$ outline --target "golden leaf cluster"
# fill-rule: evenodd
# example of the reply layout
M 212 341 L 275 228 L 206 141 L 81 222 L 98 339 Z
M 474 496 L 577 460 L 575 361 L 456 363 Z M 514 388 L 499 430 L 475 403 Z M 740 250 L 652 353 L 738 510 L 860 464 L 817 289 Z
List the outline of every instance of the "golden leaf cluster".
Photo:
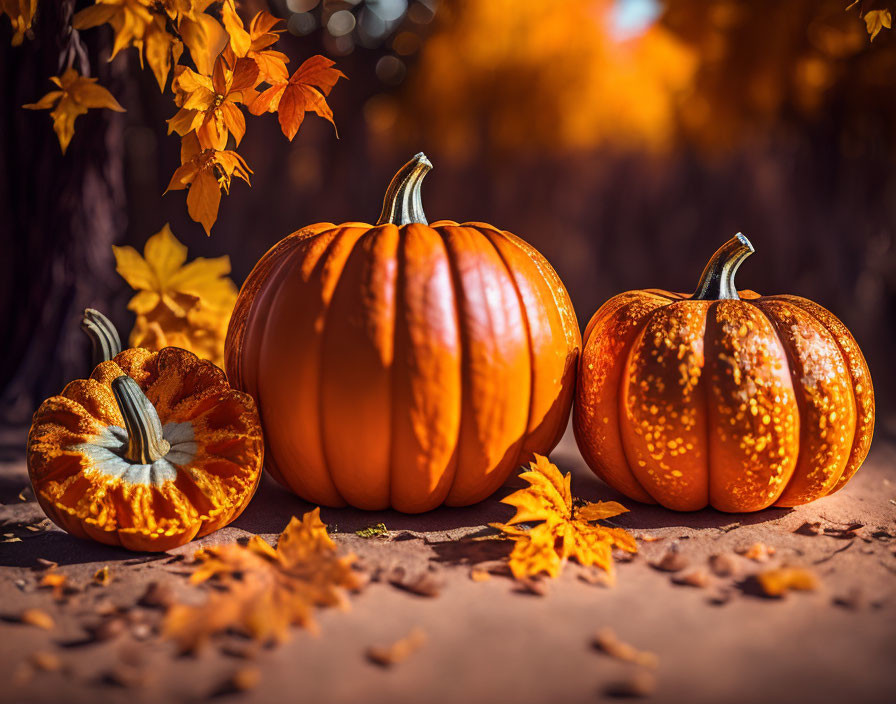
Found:
M 136 322 L 129 339 L 130 346 L 157 350 L 167 346 L 176 346 L 190 351 L 223 367 L 224 342 L 229 321 L 237 295 L 237 288 L 228 275 L 230 271 L 230 258 L 225 256 L 208 259 L 200 257 L 187 263 L 187 248 L 177 240 L 167 224 L 147 240 L 142 257 L 132 246 L 113 247 L 118 272 L 136 292 L 127 307 L 136 313 Z
M 340 555 L 319 516 L 319 509 L 315 508 L 300 519 L 293 517 L 278 539 L 277 547 L 273 548 L 258 536 L 253 536 L 245 546 L 236 543 L 202 549 L 196 555 L 199 565 L 190 578 L 193 584 L 214 580 L 221 589 L 210 593 L 207 601 L 199 606 L 176 604 L 167 611 L 163 626 L 164 634 L 177 642 L 183 652 L 195 651 L 213 634 L 227 630 L 238 630 L 261 642 L 282 642 L 287 640 L 291 624 L 314 629 L 313 612 L 316 607 L 347 607 L 346 592 L 359 590 L 363 583 L 352 566 L 354 555 Z
M 5 15 L 9 18 L 13 31 L 12 45 L 15 46 L 22 44 L 26 33 L 31 27 L 37 10 L 37 0 L 0 0 L 0 16 Z
M 97 79 L 81 76 L 76 69 L 70 67 L 60 76 L 55 76 L 50 79 L 58 88 L 44 95 L 37 103 L 24 104 L 23 108 L 37 110 L 48 109 L 53 122 L 53 128 L 57 135 L 64 154 L 74 134 L 74 123 L 77 117 L 86 113 L 91 108 L 106 108 L 120 112 L 125 111 L 108 90 L 96 83 Z
M 613 569 L 612 550 L 618 548 L 633 553 L 638 551 L 634 537 L 623 529 L 604 525 L 598 522 L 628 511 L 620 503 L 609 501 L 574 503 L 571 491 L 571 474 L 562 475 L 556 466 L 543 456 L 537 454 L 528 471 L 519 476 L 530 485 L 506 497 L 501 501 L 516 508 L 516 513 L 506 524 L 494 523 L 490 525 L 513 539 L 515 544 L 509 559 L 509 568 L 518 580 L 544 573 L 553 578 L 558 576 L 567 560 L 572 558 L 584 566 L 597 566 L 612 574 Z M 518 524 L 538 522 L 536 526 L 526 529 Z
M 73 29 L 82 30 L 109 24 L 115 36 L 110 61 L 127 48 L 136 48 L 142 65 L 148 64 L 163 92 L 169 82 L 177 112 L 168 122 L 170 131 L 182 137 L 181 163 L 166 190 L 188 190 L 187 213 L 209 233 L 217 217 L 222 193 L 227 194 L 234 176 L 249 183 L 251 168 L 229 145 L 238 147 L 246 131 L 244 109 L 254 115 L 277 112 L 283 134 L 292 140 L 309 111 L 334 122 L 326 98 L 337 81 L 344 76 L 329 59 L 318 55 L 308 59 L 290 76 L 287 67 L 289 57 L 273 48 L 279 38 L 281 21 L 266 11 L 259 11 L 246 28 L 236 9 L 235 0 L 99 0 L 74 15 Z M 106 91 L 69 68 L 63 76 L 52 78 L 61 87 L 27 108 L 54 108 L 52 115 L 63 153 L 72 137 L 74 118 L 91 107 L 122 109 Z M 18 42 L 34 15 L 35 0 L 2 0 L 1 10 L 10 14 Z M 68 87 L 64 82 L 81 81 Z

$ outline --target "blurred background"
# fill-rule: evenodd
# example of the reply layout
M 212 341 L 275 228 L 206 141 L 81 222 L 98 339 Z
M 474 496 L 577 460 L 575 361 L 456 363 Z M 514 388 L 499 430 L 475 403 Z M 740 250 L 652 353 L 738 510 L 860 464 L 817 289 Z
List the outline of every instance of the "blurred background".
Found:
M 209 238 L 187 215 L 183 191 L 161 196 L 179 162 L 179 141 L 164 122 L 177 110 L 131 49 L 108 63 L 113 38 L 107 26 L 70 36 L 71 13 L 88 3 L 60 0 L 38 13 L 31 40 L 11 48 L 9 22 L 0 21 L 0 231 L 0 359 L 0 424 L 22 427 L 42 399 L 59 391 L 67 380 L 88 374 L 88 346 L 76 324 L 85 305 L 103 309 L 124 332 L 134 324 L 126 303 L 134 293 L 116 272 L 111 244 L 142 245 L 167 222 L 193 256 L 231 256 L 233 281 L 240 285 L 260 255 L 283 236 L 313 221 L 375 220 L 392 173 L 416 151 L 424 150 L 436 166 L 423 187 L 428 219 L 484 220 L 526 238 L 547 256 L 567 285 L 583 328 L 594 311 L 614 293 L 638 287 L 692 291 L 708 255 L 738 230 L 748 235 L 758 251 L 742 268 L 737 282 L 762 293 L 797 293 L 830 308 L 851 328 L 866 354 L 875 383 L 879 408 L 878 435 L 895 434 L 891 355 L 896 342 L 896 38 L 885 28 L 872 42 L 858 11 L 845 0 L 245 0 L 237 4 L 246 21 L 262 8 L 288 21 L 278 48 L 289 55 L 291 71 L 312 54 L 326 54 L 346 75 L 329 96 L 339 137 L 326 121 L 310 115 L 291 144 L 282 136 L 275 116 L 250 117 L 240 152 L 254 171 L 251 188 L 235 181 Z M 63 157 L 47 116 L 19 108 L 46 93 L 65 53 L 77 50 L 128 112 L 94 110 L 79 119 L 69 151 Z

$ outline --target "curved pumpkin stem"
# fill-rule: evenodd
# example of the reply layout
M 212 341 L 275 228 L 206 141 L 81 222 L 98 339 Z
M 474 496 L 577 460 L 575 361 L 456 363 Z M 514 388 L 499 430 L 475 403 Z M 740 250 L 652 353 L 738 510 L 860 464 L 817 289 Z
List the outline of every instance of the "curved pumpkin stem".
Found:
M 170 449 L 170 443 L 163 437 L 161 421 L 155 408 L 145 395 L 136 381 L 129 376 L 123 374 L 112 381 L 112 389 L 124 420 L 128 436 L 128 444 L 124 459 L 141 464 L 149 464 L 165 456 Z
M 380 225 L 390 223 L 400 226 L 413 223 L 428 224 L 422 205 L 421 192 L 422 180 L 432 168 L 432 164 L 424 154 L 420 152 L 404 165 L 392 179 L 385 195 L 381 214 L 376 224 Z
M 123 350 L 119 335 L 115 327 L 108 318 L 95 309 L 88 308 L 84 311 L 81 323 L 81 328 L 91 340 L 92 352 L 92 364 L 94 368 L 101 362 L 110 360 Z
M 740 300 L 735 284 L 735 273 L 744 260 L 755 251 L 751 243 L 742 233 L 738 233 L 715 252 L 704 269 L 696 291 L 691 297 L 692 300 L 714 300 L 729 299 Z

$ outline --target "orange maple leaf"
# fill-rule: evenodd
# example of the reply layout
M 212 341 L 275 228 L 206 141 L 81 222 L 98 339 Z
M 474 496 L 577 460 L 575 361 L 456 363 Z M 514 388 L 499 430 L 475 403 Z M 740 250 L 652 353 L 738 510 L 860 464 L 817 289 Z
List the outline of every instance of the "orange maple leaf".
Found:
M 356 557 L 352 554 L 340 556 L 315 508 L 300 519 L 293 517 L 279 538 L 277 547 L 273 548 L 258 536 L 253 536 L 245 547 L 235 543 L 202 549 L 195 554 L 200 564 L 189 580 L 195 584 L 214 579 L 223 590 L 212 592 L 204 604 L 197 606 L 177 604 L 169 608 L 163 624 L 163 633 L 177 642 L 183 652 L 194 652 L 213 634 L 230 629 L 238 630 L 261 642 L 283 642 L 289 637 L 289 626 L 294 625 L 315 629 L 313 614 L 315 607 L 338 606 L 347 607 L 346 591 L 359 591 L 362 585 L 361 576 L 351 567 Z
M 202 224 L 208 235 L 217 218 L 222 189 L 228 193 L 234 175 L 250 184 L 249 176 L 252 172 L 242 157 L 234 151 L 228 150 L 202 149 L 195 132 L 191 132 L 182 139 L 181 157 L 182 165 L 176 170 L 165 192 L 189 188 L 187 199 L 188 213 L 193 220 Z
M 286 64 L 290 61 L 284 53 L 268 48 L 279 40 L 279 34 L 285 30 L 281 28 L 275 28 L 282 20 L 265 11 L 261 11 L 255 15 L 250 24 L 250 47 L 246 54 L 247 58 L 254 60 L 259 70 L 259 77 L 262 82 L 272 84 L 288 82 L 289 76 Z
M 17 46 L 22 44 L 26 32 L 31 28 L 37 8 L 37 0 L 0 0 L 0 15 L 6 14 L 9 17 L 13 31 L 12 46 Z
M 571 491 L 571 474 L 562 475 L 554 464 L 542 455 L 536 455 L 528 470 L 519 476 L 530 485 L 506 497 L 501 501 L 516 508 L 516 514 L 505 524 L 497 523 L 489 524 L 512 538 L 516 542 L 509 559 L 509 567 L 516 578 L 520 579 L 545 573 L 552 577 L 558 576 L 565 562 L 571 557 L 585 566 L 597 565 L 608 572 L 613 572 L 612 549 L 616 547 L 632 553 L 637 552 L 636 540 L 625 530 L 596 523 L 629 510 L 617 502 L 584 502 L 579 506 L 574 506 Z M 516 524 L 538 522 L 540 523 L 527 531 Z
M 126 111 L 107 89 L 97 84 L 97 79 L 81 76 L 75 68 L 68 68 L 62 75 L 49 78 L 60 89 L 51 91 L 45 95 L 37 102 L 23 105 L 27 110 L 50 109 L 54 129 L 64 154 L 74 134 L 74 123 L 77 117 L 86 113 L 91 108 L 105 108 L 120 112 Z
M 255 62 L 247 58 L 238 58 L 232 70 L 225 62 L 222 55 L 215 62 L 213 75 L 209 77 L 201 75 L 186 67 L 181 67 L 174 81 L 175 101 L 181 108 L 169 121 L 169 133 L 174 132 L 184 136 L 195 130 L 200 144 L 204 149 L 224 150 L 229 136 L 233 134 L 237 147 L 245 133 L 245 119 L 238 105 L 243 101 L 243 92 L 252 89 L 257 83 L 259 71 Z
M 306 111 L 312 111 L 335 125 L 332 113 L 325 99 L 339 78 L 346 78 L 342 72 L 334 68 L 334 62 L 321 55 L 316 55 L 306 60 L 286 82 L 275 83 L 256 98 L 249 107 L 251 114 L 258 115 L 267 112 L 277 112 L 282 132 L 289 140 L 293 139 L 303 121 Z

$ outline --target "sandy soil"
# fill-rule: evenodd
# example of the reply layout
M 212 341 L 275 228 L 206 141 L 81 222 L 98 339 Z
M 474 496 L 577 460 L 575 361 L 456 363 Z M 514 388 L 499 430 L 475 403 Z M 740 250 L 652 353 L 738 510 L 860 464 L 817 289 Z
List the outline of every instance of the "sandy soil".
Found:
M 621 499 L 586 470 L 569 433 L 552 457 L 564 471 L 573 471 L 573 492 L 584 499 L 619 499 L 633 510 L 616 522 L 646 540 L 634 560 L 619 563 L 615 587 L 595 583 L 594 574 L 574 564 L 536 595 L 502 573 L 503 542 L 474 540 L 489 522 L 508 518 L 513 510 L 494 499 L 466 509 L 443 509 L 421 516 L 328 509 L 321 512 L 341 547 L 355 552 L 374 581 L 351 601 L 350 611 L 319 611 L 317 636 L 297 628 L 285 646 L 258 649 L 237 635 L 221 636 L 197 656 L 178 656 L 172 644 L 158 637 L 159 610 L 134 606 L 150 582 L 164 583 L 186 598 L 197 596 L 187 584 L 184 560 L 125 552 L 71 538 L 46 520 L 31 495 L 15 432 L 6 434 L 14 450 L 0 461 L 0 639 L 0 702 L 193 702 L 208 699 L 239 702 L 588 702 L 640 692 L 656 702 L 718 703 L 723 702 L 893 702 L 896 693 L 896 446 L 878 438 L 866 465 L 843 492 L 806 507 L 732 516 L 712 511 L 681 515 Z M 231 527 L 173 552 L 189 557 L 200 544 L 215 544 L 258 534 L 273 542 L 290 518 L 311 508 L 267 479 L 247 511 Z M 751 574 L 780 564 L 807 566 L 820 580 L 820 589 L 772 599 L 760 595 Z M 656 653 L 655 671 L 611 657 L 593 646 L 594 634 L 605 627 L 638 649 Z M 426 642 L 404 662 L 384 668 L 365 657 L 369 646 L 390 644 L 416 629 L 423 630 Z M 37 584 L 49 568 L 40 559 L 56 562 L 77 590 L 60 602 Z M 406 581 L 425 573 L 435 595 L 423 596 L 395 587 L 387 578 L 402 567 Z M 49 631 L 18 622 L 26 608 L 42 608 L 57 624 Z M 737 573 L 722 578 L 709 570 L 708 559 L 719 554 L 730 556 Z M 678 572 L 663 572 L 652 565 L 671 550 L 677 550 L 686 566 Z M 776 549 L 765 564 L 737 554 L 759 541 Z M 112 607 L 121 607 L 120 629 L 99 640 L 91 629 L 110 620 Z M 389 528 L 389 536 L 364 539 L 353 532 L 382 521 Z M 674 581 L 697 571 L 710 582 L 699 588 Z M 107 564 L 113 580 L 106 588 L 93 583 L 93 574 Z M 470 579 L 473 565 L 495 572 L 486 582 Z M 796 532 L 806 522 L 820 523 L 818 535 Z

